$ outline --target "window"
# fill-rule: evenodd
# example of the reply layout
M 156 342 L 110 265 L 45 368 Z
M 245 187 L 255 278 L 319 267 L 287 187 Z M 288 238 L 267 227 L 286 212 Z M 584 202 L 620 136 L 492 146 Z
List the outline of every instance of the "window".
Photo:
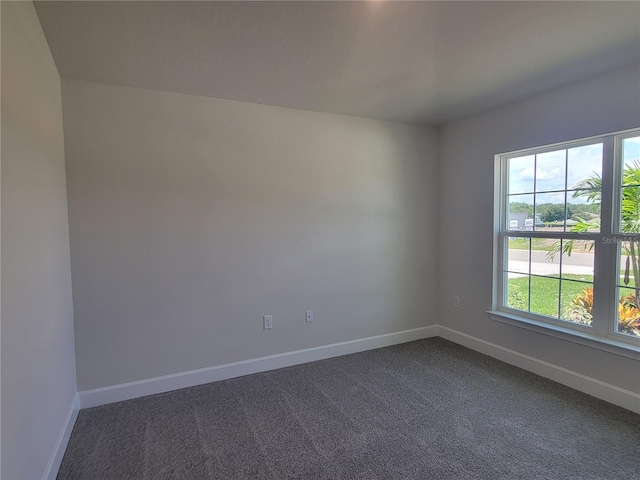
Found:
M 496 268 L 494 279 L 494 318 L 524 323 L 549 330 L 636 350 L 640 343 L 640 129 L 511 153 L 496 156 Z

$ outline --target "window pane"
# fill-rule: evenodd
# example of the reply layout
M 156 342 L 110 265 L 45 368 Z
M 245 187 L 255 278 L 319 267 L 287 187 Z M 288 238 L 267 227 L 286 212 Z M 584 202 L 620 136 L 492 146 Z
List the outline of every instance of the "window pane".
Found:
M 556 278 L 537 276 L 531 275 L 530 312 L 558 318 L 559 300 L 559 290 L 560 280 Z
M 533 214 L 534 208 L 533 206 L 534 196 L 530 194 L 526 195 L 510 195 L 508 198 L 508 223 L 506 227 L 510 230 L 524 231 L 526 230 L 530 231 L 533 230 Z
M 617 332 L 637 337 L 640 337 L 640 311 L 638 307 L 640 300 L 638 291 L 634 289 L 624 288 L 618 288 L 618 305 Z
M 520 274 L 508 273 L 507 276 L 506 302 L 506 306 L 510 308 L 526 311 L 529 309 L 529 276 Z
M 621 204 L 621 218 L 620 229 L 622 233 L 640 233 L 640 187 L 622 187 Z M 637 174 L 640 178 L 640 168 Z
M 531 273 L 537 275 L 542 275 L 552 277 L 560 277 L 560 239 L 552 239 L 532 238 L 531 257 Z
M 530 193 L 534 191 L 534 179 L 535 157 L 534 155 L 509 159 L 508 163 L 509 175 L 509 186 L 508 191 L 510 194 L 521 193 Z
M 595 253 L 595 241 L 571 240 L 562 240 L 562 252 L 561 275 L 563 279 L 584 281 L 585 282 L 593 282 Z
M 600 190 L 596 191 L 567 191 L 567 205 L 568 219 L 566 223 L 567 231 L 574 232 L 599 232 L 601 223 L 600 209 Z
M 622 162 L 623 166 L 621 179 L 620 214 L 619 220 L 620 224 L 618 231 L 624 233 L 640 233 L 640 227 L 640 136 L 629 138 L 622 140 Z
M 536 168 L 535 191 L 540 192 L 556 190 L 562 190 L 566 189 L 566 180 L 565 176 L 566 160 L 566 149 L 536 155 Z
M 535 219 L 534 226 L 535 230 L 547 231 L 552 230 L 557 230 L 564 231 L 564 226 L 566 218 L 565 203 L 565 192 L 556 192 L 554 193 L 539 193 L 535 195 Z
M 640 240 L 624 242 L 620 244 L 620 253 L 621 257 L 619 265 L 617 298 L 618 302 L 617 319 L 617 323 L 616 328 L 618 332 L 635 336 L 640 336 L 640 312 L 638 308 L 640 300 Z
M 624 167 L 630 166 L 634 166 L 635 161 L 640 161 L 640 136 L 629 138 L 623 140 L 622 145 L 622 157 Z
M 640 281 L 636 284 L 637 279 L 635 273 L 640 270 L 640 241 L 627 241 L 625 242 L 619 242 L 619 252 L 620 256 L 618 282 L 617 285 L 624 287 L 633 288 L 640 287 Z
M 569 149 L 567 155 L 567 185 L 569 190 L 567 194 L 567 212 L 568 216 L 567 231 L 592 232 L 600 232 L 600 211 L 602 180 L 602 158 L 603 150 L 602 143 Z
M 589 145 L 568 149 L 567 160 L 567 187 L 572 190 L 579 189 L 601 189 L 602 167 L 602 143 L 593 145 Z
M 528 274 L 529 272 L 530 245 L 531 241 L 529 238 L 523 238 L 513 237 L 508 240 L 508 247 L 507 270 L 513 273 L 519 273 Z
M 593 306 L 593 284 L 562 279 L 561 282 L 561 319 L 590 326 L 592 322 Z

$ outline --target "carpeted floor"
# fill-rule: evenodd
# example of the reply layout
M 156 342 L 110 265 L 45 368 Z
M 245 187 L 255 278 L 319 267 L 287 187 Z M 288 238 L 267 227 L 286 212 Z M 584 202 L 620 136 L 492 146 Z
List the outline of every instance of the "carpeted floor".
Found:
M 439 338 L 434 338 L 181 390 L 81 411 L 57 479 L 147 479 L 349 479 L 456 479 L 636 479 L 640 472 L 640 416 Z

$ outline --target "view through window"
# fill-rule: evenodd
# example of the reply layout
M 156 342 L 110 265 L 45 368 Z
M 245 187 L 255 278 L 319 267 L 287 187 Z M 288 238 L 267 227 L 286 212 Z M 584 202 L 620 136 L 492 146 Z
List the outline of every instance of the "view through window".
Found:
M 500 173 L 498 214 L 499 220 L 497 272 L 498 309 L 542 322 L 571 328 L 596 337 L 607 337 L 635 344 L 640 338 L 640 130 L 636 130 L 499 156 L 497 165 Z

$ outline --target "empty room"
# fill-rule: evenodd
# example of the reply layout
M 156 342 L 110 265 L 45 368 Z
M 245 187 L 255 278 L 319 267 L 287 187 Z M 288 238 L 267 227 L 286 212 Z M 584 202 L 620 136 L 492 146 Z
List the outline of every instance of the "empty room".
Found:
M 1 319 L 1 480 L 328 479 L 488 479 L 631 479 L 640 474 L 640 1 L 577 1 L 1 1 L 1 148 L 0 193 Z

